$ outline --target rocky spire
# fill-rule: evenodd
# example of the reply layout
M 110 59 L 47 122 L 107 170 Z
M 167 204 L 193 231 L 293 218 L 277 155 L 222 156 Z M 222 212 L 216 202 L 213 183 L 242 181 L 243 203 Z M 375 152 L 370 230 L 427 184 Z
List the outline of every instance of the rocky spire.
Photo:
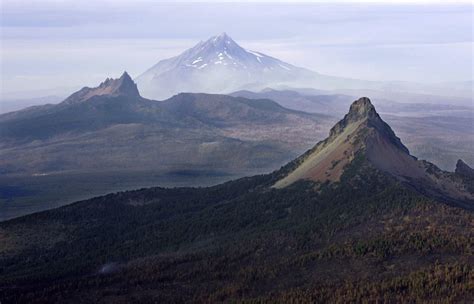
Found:
M 114 89 L 115 93 L 120 94 L 118 95 L 136 96 L 140 96 L 137 86 L 132 79 L 129 74 L 125 71 L 124 72 L 120 78 L 118 79 Z
M 349 111 L 345 118 L 347 120 L 351 121 L 355 121 L 363 119 L 372 119 L 377 118 L 379 117 L 376 111 L 369 98 L 367 97 L 362 97 L 352 103 L 350 107 Z
M 474 178 L 474 169 L 473 169 L 464 162 L 463 160 L 459 159 L 457 162 L 456 166 L 455 173 L 461 176 L 472 178 Z
M 136 84 L 134 82 L 128 73 L 125 71 L 120 78 L 115 79 L 111 78 L 108 78 L 104 81 L 97 87 L 93 88 L 86 87 L 76 92 L 66 99 L 63 103 L 72 104 L 82 102 L 87 100 L 95 96 L 126 96 L 136 98 L 141 98 Z
M 407 149 L 389 126 L 381 119 L 368 97 L 362 97 L 352 103 L 348 112 L 331 130 L 328 138 L 320 142 L 314 147 L 294 162 L 300 164 L 284 178 L 277 182 L 274 186 L 278 188 L 287 186 L 300 179 L 308 179 L 321 182 L 330 181 L 338 181 L 346 165 L 350 163 L 357 155 L 363 155 L 372 163 L 383 170 L 403 175 L 415 161 Z M 395 162 L 401 159 L 401 165 Z

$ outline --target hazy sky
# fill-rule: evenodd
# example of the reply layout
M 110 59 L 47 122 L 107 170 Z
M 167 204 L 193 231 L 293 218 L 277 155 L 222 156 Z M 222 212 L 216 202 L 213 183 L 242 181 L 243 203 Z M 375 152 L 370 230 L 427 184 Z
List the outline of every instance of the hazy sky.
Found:
M 471 3 L 460 1 L 439 3 L 427 0 L 414 4 L 409 1 L 365 1 L 378 3 L 349 3 L 331 4 L 324 1 L 297 4 L 265 1 L 261 3 L 221 3 L 214 1 L 205 3 L 140 1 L 109 1 L 105 0 L 87 1 L 47 1 L 1 0 L 1 91 L 5 97 L 9 92 L 48 89 L 62 87 L 73 88 L 96 85 L 105 78 L 119 76 L 124 69 L 135 77 L 160 60 L 177 54 L 203 40 L 225 31 L 243 47 L 265 53 L 293 64 L 326 74 L 373 80 L 402 80 L 427 82 L 471 80 L 473 71 L 473 8 Z

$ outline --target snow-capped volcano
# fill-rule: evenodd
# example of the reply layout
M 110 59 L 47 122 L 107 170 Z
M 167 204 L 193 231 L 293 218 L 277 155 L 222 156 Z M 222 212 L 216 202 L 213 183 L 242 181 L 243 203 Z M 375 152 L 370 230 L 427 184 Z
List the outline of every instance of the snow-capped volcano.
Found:
M 374 90 L 389 92 L 406 92 L 447 96 L 447 92 L 453 96 L 472 96 L 472 90 L 460 90 L 452 89 L 448 90 L 444 87 L 437 85 L 391 81 L 370 81 L 325 75 L 303 68 L 295 66 L 259 52 L 249 50 L 240 46 L 224 32 L 199 43 L 177 56 L 160 61 L 135 79 L 142 96 L 153 99 L 165 99 L 177 94 L 185 92 L 202 93 L 221 93 L 226 94 L 241 90 L 259 91 L 266 88 L 290 87 L 311 88 L 322 90 L 339 90 L 343 92 L 347 90 L 361 90 L 360 94 L 364 92 L 370 93 Z
M 370 81 L 325 75 L 300 67 L 295 66 L 259 52 L 249 50 L 242 47 L 226 34 L 222 33 L 207 40 L 199 43 L 179 55 L 159 62 L 135 79 L 142 96 L 153 99 L 165 99 L 182 92 L 209 93 L 222 93 L 226 94 L 241 90 L 259 91 L 268 87 L 276 88 L 281 87 L 305 87 L 326 90 L 361 90 L 367 91 L 378 90 L 388 92 L 408 92 L 420 94 L 432 94 L 446 96 L 447 92 L 456 96 L 471 96 L 473 91 L 463 89 L 459 90 L 453 89 L 448 90 L 444 87 L 437 85 L 403 82 L 396 82 Z
M 257 68 L 262 69 L 281 69 L 290 70 L 296 67 L 261 53 L 244 49 L 240 46 L 230 37 L 225 33 L 211 38 L 205 42 L 201 41 L 194 47 L 186 51 L 176 58 L 180 58 L 176 65 L 184 65 L 185 67 L 201 69 L 210 68 L 221 65 L 236 69 L 252 69 Z
M 256 83 L 266 84 L 283 82 L 300 77 L 302 73 L 312 73 L 304 69 L 299 68 L 267 55 L 258 52 L 245 49 L 239 45 L 230 37 L 226 33 L 222 33 L 198 44 L 175 57 L 163 60 L 159 62 L 137 78 L 136 80 L 143 95 L 151 98 L 162 99 L 181 92 L 227 93 Z

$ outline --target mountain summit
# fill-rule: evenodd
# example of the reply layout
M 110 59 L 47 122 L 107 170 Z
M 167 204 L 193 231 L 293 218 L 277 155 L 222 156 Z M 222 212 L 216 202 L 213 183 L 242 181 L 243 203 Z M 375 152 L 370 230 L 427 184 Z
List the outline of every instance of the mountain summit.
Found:
M 369 98 L 365 97 L 363 97 L 352 103 L 351 105 L 348 114 L 347 119 L 350 119 L 355 120 L 369 118 L 373 119 L 375 118 L 379 118 L 374 106 L 372 104 Z
M 297 160 L 298 165 L 296 169 L 274 185 L 277 187 L 284 187 L 289 185 L 300 179 L 308 179 L 320 182 L 331 181 L 338 181 L 340 178 L 345 166 L 354 160 L 359 154 L 363 153 L 370 157 L 377 164 L 381 163 L 385 167 L 390 167 L 390 171 L 394 172 L 397 171 L 397 166 L 391 163 L 396 160 L 389 157 L 383 161 L 379 158 L 385 154 L 380 149 L 386 149 L 385 153 L 395 156 L 397 160 L 404 163 L 409 159 L 414 159 L 409 154 L 408 150 L 401 142 L 391 129 L 389 125 L 384 122 L 376 111 L 369 98 L 363 97 L 353 102 L 348 113 L 337 123 L 331 128 L 329 137 L 317 145 Z
M 129 74 L 125 71 L 120 78 L 116 79 L 108 78 L 104 81 L 97 87 L 93 88 L 85 87 L 69 96 L 63 103 L 67 104 L 71 104 L 78 103 L 85 101 L 95 96 L 100 96 L 104 95 L 113 96 L 119 96 L 136 97 L 140 98 L 140 95 L 137 86 L 132 79 Z
M 321 183 L 328 182 L 339 182 L 346 169 L 357 161 L 361 161 L 369 166 L 393 177 L 399 181 L 407 184 L 425 194 L 455 201 L 474 201 L 474 196 L 466 190 L 466 186 L 460 175 L 443 171 L 427 161 L 421 161 L 410 155 L 409 151 L 395 134 L 388 124 L 383 121 L 368 98 L 364 96 L 352 103 L 349 111 L 342 120 L 337 123 L 330 131 L 329 137 L 283 168 L 283 177 L 276 182 L 273 187 L 278 188 L 284 188 L 300 180 L 310 180 Z
M 224 32 L 199 43 L 174 57 L 162 60 L 151 67 L 135 79 L 142 94 L 145 98 L 163 100 L 182 92 L 227 94 L 242 90 L 259 91 L 266 88 L 289 87 L 299 88 L 312 87 L 321 90 L 374 90 L 392 92 L 406 92 L 428 94 L 445 95 L 447 91 L 445 87 L 434 85 L 416 84 L 404 82 L 388 82 L 370 81 L 325 75 L 309 70 L 305 62 L 299 67 L 262 53 L 244 48 Z M 457 96 L 471 96 L 471 89 L 451 89 L 449 93 Z
M 269 81 L 273 83 L 291 80 L 302 76 L 306 70 L 261 53 L 245 49 L 239 45 L 229 36 L 225 32 L 210 38 L 206 41 L 202 41 L 178 56 L 160 61 L 136 79 L 142 93 L 149 98 L 163 99 L 181 92 L 195 92 L 218 93 L 230 92 L 243 87 L 245 85 Z
M 460 159 L 457 162 L 455 172 L 459 175 L 474 180 L 474 169 L 470 168 L 465 162 Z
M 258 52 L 247 50 L 238 45 L 232 38 L 225 33 L 212 37 L 204 42 L 200 42 L 194 47 L 188 50 L 181 55 L 179 65 L 193 69 L 209 69 L 214 66 L 219 67 L 226 66 L 229 68 L 236 70 L 240 68 L 247 69 L 277 69 L 292 70 L 293 66 L 284 63 L 276 59 Z

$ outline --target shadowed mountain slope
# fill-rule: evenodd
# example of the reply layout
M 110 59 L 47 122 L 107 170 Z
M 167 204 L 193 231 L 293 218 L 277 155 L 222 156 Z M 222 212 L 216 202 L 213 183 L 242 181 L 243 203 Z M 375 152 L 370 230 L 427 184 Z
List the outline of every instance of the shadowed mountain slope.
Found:
M 474 298 L 472 252 L 474 236 L 472 190 L 468 185 L 471 169 L 460 162 L 456 173 L 447 173 L 414 159 L 387 124 L 383 122 L 367 98 L 362 98 L 353 103 L 348 114 L 331 129 L 330 136 L 299 158 L 271 174 L 249 177 L 206 188 L 154 188 L 122 192 L 75 203 L 64 207 L 0 223 L 0 295 L 6 303 L 156 302 L 191 302 L 200 303 L 241 301 L 256 302 L 352 302 L 393 300 L 397 302 L 431 301 L 440 302 L 471 302 Z M 436 181 L 442 190 L 446 178 L 456 182 L 456 189 L 466 194 L 463 199 L 456 193 L 423 187 L 432 174 L 440 177 Z M 298 173 L 292 182 L 283 182 Z M 343 167 L 335 169 L 340 162 L 346 162 Z
M 120 78 L 106 80 L 95 88 L 84 88 L 73 94 L 60 104 L 31 107 L 20 111 L 0 115 L 0 173 L 2 177 L 0 188 L 0 220 L 26 214 L 34 210 L 38 211 L 84 198 L 129 188 L 120 185 L 133 183 L 133 188 L 160 184 L 167 175 L 180 186 L 184 180 L 193 185 L 209 185 L 207 177 L 212 179 L 212 183 L 222 182 L 230 178 L 272 171 L 310 147 L 315 138 L 322 138 L 328 126 L 334 119 L 326 115 L 310 114 L 284 108 L 269 99 L 250 100 L 245 98 L 221 95 L 182 93 L 164 101 L 147 100 L 139 95 L 135 84 L 125 72 Z
M 157 168 L 176 165 L 178 159 L 188 159 L 190 166 L 214 166 L 225 170 L 235 168 L 234 163 L 239 163 L 242 168 L 253 169 L 257 167 L 271 169 L 294 155 L 291 151 L 296 141 L 297 150 L 304 149 L 315 133 L 286 139 L 275 132 L 276 128 L 288 128 L 300 133 L 305 131 L 297 123 L 304 123 L 316 130 L 332 119 L 326 115 L 309 114 L 287 109 L 270 100 L 249 100 L 244 98 L 221 95 L 183 93 L 161 102 L 149 100 L 141 97 L 135 84 L 125 72 L 119 79 L 108 79 L 95 88 L 84 88 L 73 94 L 60 104 L 34 107 L 0 116 L 0 149 L 2 156 L 0 171 L 7 173 L 29 172 L 40 173 L 67 170 L 133 168 Z M 218 161 L 225 154 L 228 160 Z M 267 161 L 259 156 L 266 153 Z M 229 155 L 230 150 L 234 151 L 233 156 Z M 260 133 L 254 135 L 256 129 Z
M 339 181 L 345 167 L 356 158 L 362 157 L 379 170 L 390 175 L 422 192 L 449 200 L 456 201 L 463 205 L 466 200 L 470 202 L 466 206 L 473 209 L 474 196 L 466 190 L 466 185 L 458 175 L 442 171 L 434 165 L 426 161 L 420 161 L 413 157 L 388 125 L 380 117 L 368 98 L 363 97 L 353 103 L 350 107 L 349 113 L 331 129 L 329 137 L 318 144 L 299 158 L 294 161 L 295 168 L 273 186 L 280 188 L 285 187 L 301 179 L 307 179 L 322 183 L 328 181 Z
M 375 95 L 372 101 L 378 112 L 382 114 L 384 119 L 403 140 L 404 144 L 409 148 L 413 155 L 431 162 L 444 170 L 452 170 L 458 158 L 464 159 L 469 164 L 474 163 L 474 133 L 471 132 L 474 112 L 470 100 L 458 101 L 452 98 L 405 94 L 399 94 L 391 95 L 369 90 L 366 94 Z M 314 113 L 328 114 L 339 117 L 344 115 L 355 97 L 330 91 L 323 91 L 311 89 L 304 89 L 287 88 L 279 90 L 266 89 L 259 92 L 243 91 L 235 92 L 231 95 L 255 99 L 269 98 L 288 108 Z M 350 91 L 346 94 L 356 94 Z

